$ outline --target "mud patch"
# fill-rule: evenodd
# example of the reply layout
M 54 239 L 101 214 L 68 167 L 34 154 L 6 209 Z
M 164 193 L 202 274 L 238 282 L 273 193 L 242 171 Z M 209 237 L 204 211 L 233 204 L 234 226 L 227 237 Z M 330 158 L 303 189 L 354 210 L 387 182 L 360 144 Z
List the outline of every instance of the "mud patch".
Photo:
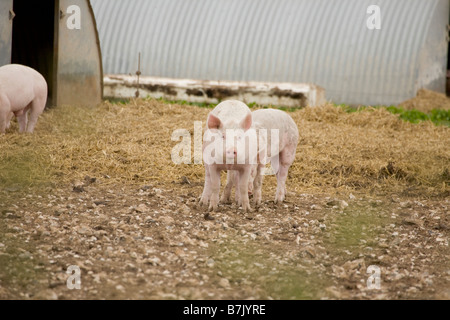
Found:
M 239 91 L 234 90 L 224 87 L 217 87 L 213 88 L 209 88 L 205 90 L 205 92 L 208 98 L 212 98 L 216 99 L 220 101 L 225 99 L 228 97 L 239 95 Z
M 151 92 L 163 92 L 164 94 L 176 97 L 177 96 L 177 92 L 174 88 L 173 86 L 167 85 L 157 85 L 145 84 L 141 84 L 140 87 L 141 88 L 145 89 Z
M 269 96 L 285 97 L 293 99 L 298 100 L 300 101 L 300 105 L 305 106 L 306 104 L 307 99 L 304 94 L 305 93 L 295 92 L 291 90 L 283 90 L 278 87 L 276 87 L 270 91 Z
M 198 89 L 187 89 L 186 92 L 186 94 L 190 96 L 203 97 L 205 95 L 203 91 L 204 90 Z

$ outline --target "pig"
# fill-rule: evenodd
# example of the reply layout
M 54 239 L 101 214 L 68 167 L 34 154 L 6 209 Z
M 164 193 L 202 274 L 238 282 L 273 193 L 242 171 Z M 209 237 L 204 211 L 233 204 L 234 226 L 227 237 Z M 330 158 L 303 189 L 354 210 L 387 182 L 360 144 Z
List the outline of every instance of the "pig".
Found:
M 263 177 L 262 170 L 264 170 L 265 164 L 269 159 L 276 174 L 277 180 L 277 189 L 274 201 L 276 203 L 284 201 L 286 194 L 286 181 L 288 170 L 295 158 L 296 150 L 299 138 L 299 134 L 297 126 L 293 120 L 287 113 L 280 110 L 272 109 L 262 109 L 252 112 L 253 125 L 257 133 L 263 139 L 258 139 L 258 164 L 253 167 L 254 172 L 250 176 L 248 183 L 248 193 L 253 192 L 254 201 L 257 206 L 261 204 L 262 197 L 261 192 Z M 228 171 L 227 178 L 227 183 L 221 200 L 228 201 L 230 197 L 232 187 L 236 184 L 236 192 L 238 189 L 239 177 L 235 175 L 232 171 Z M 271 141 L 270 137 L 271 129 L 278 129 L 278 137 L 277 141 Z M 261 129 L 267 129 L 267 138 L 259 133 Z M 235 199 L 238 200 L 238 192 Z
M 252 113 L 245 103 L 235 100 L 227 100 L 217 105 L 209 114 L 207 120 L 207 129 L 204 135 L 203 144 L 203 157 L 205 164 L 205 180 L 204 189 L 200 201 L 201 205 L 209 205 L 209 211 L 216 211 L 218 207 L 220 186 L 220 174 L 222 170 L 236 170 L 239 177 L 239 182 L 240 192 L 239 203 L 244 211 L 251 211 L 247 189 L 248 187 L 248 180 L 251 170 L 251 162 L 256 163 L 256 159 L 249 159 L 248 153 L 244 152 L 239 152 L 245 139 L 241 139 L 243 134 L 252 127 Z M 214 161 L 208 158 L 208 150 L 214 150 Z
M 256 206 L 260 205 L 262 199 L 261 190 L 263 177 L 262 172 L 265 166 L 266 160 L 261 158 L 269 159 L 276 175 L 277 181 L 277 188 L 274 200 L 275 203 L 280 203 L 285 200 L 286 192 L 286 181 L 289 169 L 295 159 L 296 151 L 299 139 L 299 133 L 297 125 L 292 118 L 286 112 L 275 109 L 261 109 L 253 112 L 252 115 L 255 127 L 257 131 L 263 129 L 267 129 L 267 140 L 265 146 L 260 146 L 258 150 L 259 154 L 259 162 L 256 175 L 254 182 L 254 199 Z M 278 130 L 278 139 L 275 140 L 271 139 L 271 130 Z
M 0 134 L 3 134 L 10 125 L 10 121 L 13 114 L 17 117 L 20 133 L 24 132 L 33 133 L 39 116 L 44 111 L 47 99 L 47 84 L 43 76 L 35 70 L 29 67 L 17 64 L 11 64 L 0 67 Z

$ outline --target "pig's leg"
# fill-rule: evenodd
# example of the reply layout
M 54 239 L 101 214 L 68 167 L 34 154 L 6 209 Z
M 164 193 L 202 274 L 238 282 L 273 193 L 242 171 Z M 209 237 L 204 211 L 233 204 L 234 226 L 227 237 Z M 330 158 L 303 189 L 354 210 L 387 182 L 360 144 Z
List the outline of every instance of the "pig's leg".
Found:
M 248 191 L 249 197 L 252 196 L 253 198 L 254 187 L 254 183 L 257 171 L 257 165 L 252 165 L 249 178 L 248 185 Z
M 274 202 L 276 203 L 284 201 L 286 193 L 286 181 L 288 173 L 289 168 L 293 162 L 295 158 L 295 147 L 288 146 L 280 152 L 279 162 L 279 166 L 278 171 L 276 175 L 277 179 L 277 189 L 275 198 Z
M 11 128 L 10 127 L 10 123 L 13 117 L 14 117 L 14 113 L 10 112 L 9 116 L 7 117 L 6 128 L 7 129 Z
M 7 124 L 7 117 L 8 117 L 7 113 L 3 112 L 0 111 L 0 134 L 4 134 L 6 132 Z
M 249 198 L 252 194 L 253 196 L 254 187 L 255 186 L 253 186 L 257 170 L 257 165 L 252 165 L 251 168 L 248 180 L 248 192 Z M 240 196 L 239 180 L 239 176 L 237 171 L 235 176 L 237 182 L 235 182 L 236 188 L 236 197 L 235 195 L 236 203 L 239 204 L 240 203 L 240 199 L 239 194 Z
M 38 120 L 38 118 L 42 113 L 45 108 L 46 98 L 41 98 L 37 97 L 30 105 L 30 113 L 27 130 L 28 133 L 33 133 L 33 132 Z
M 8 124 L 8 120 L 11 108 L 9 101 L 4 95 L 0 94 L 0 134 L 2 134 L 6 132 L 7 124 Z
M 235 183 L 235 172 L 230 170 L 228 170 L 227 173 L 227 180 L 226 185 L 223 192 L 220 202 L 225 203 L 229 203 L 231 198 L 231 192 L 232 188 Z
M 264 167 L 264 165 L 260 164 L 259 166 L 258 164 L 256 175 L 253 182 L 253 196 L 256 207 L 260 205 L 262 200 L 262 184 L 263 178 L 262 171 Z
M 252 195 L 253 195 L 253 185 L 256 173 L 257 167 L 252 165 L 252 167 L 249 178 L 248 186 L 248 190 L 249 196 Z
M 244 211 L 244 212 L 251 211 L 251 208 L 249 203 L 248 188 L 248 181 L 250 174 L 251 167 L 247 166 L 239 172 L 239 178 L 238 182 L 239 188 L 239 203 Z
M 25 132 L 27 126 L 28 116 L 28 110 L 24 110 L 24 112 L 19 113 L 21 114 L 16 114 L 17 119 L 19 126 L 19 132 L 21 133 Z
M 280 203 L 284 201 L 285 197 L 286 189 L 285 184 L 288 172 L 288 170 L 290 166 L 288 165 L 282 165 L 284 164 L 280 165 L 279 170 L 276 176 L 277 178 L 277 189 L 275 198 L 274 202 L 276 203 L 280 202 Z
M 240 180 L 239 173 L 237 170 L 235 173 L 235 187 L 236 185 L 235 192 L 235 201 L 238 206 L 240 205 Z
M 236 190 L 234 190 L 234 200 L 239 207 L 241 204 L 241 187 L 239 183 L 239 172 L 236 171 Z
M 207 206 L 209 203 L 210 198 L 211 194 L 211 190 L 210 183 L 211 185 L 210 179 L 209 166 L 205 164 L 205 181 L 204 188 L 200 201 L 200 205 Z
M 209 211 L 216 211 L 218 207 L 219 200 L 220 184 L 220 172 L 222 171 L 215 166 L 211 166 L 210 169 L 210 181 L 211 193 L 210 200 Z

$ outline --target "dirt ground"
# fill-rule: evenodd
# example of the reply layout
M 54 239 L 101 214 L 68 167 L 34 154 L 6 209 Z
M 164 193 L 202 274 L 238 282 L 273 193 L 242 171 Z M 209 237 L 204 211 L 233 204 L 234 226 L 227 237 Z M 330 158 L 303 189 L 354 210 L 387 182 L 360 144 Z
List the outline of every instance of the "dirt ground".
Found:
M 40 119 L 34 135 L 18 135 L 15 122 L 7 134 L 0 139 L 0 299 L 450 299 L 449 237 L 450 179 L 450 129 L 429 123 L 409 124 L 383 110 L 370 110 L 349 114 L 333 106 L 304 109 L 289 113 L 299 126 L 300 140 L 296 160 L 290 171 L 287 184 L 288 194 L 285 204 L 275 205 L 273 200 L 277 180 L 272 175 L 265 178 L 263 189 L 263 206 L 245 214 L 233 204 L 222 204 L 218 211 L 210 213 L 196 204 L 204 182 L 203 166 L 199 164 L 173 164 L 170 151 L 178 142 L 171 139 L 174 130 L 182 128 L 193 134 L 194 121 L 205 121 L 209 109 L 192 106 L 171 105 L 152 100 L 136 100 L 124 105 L 105 103 L 96 108 L 63 107 L 47 111 Z M 69 266 L 78 266 L 81 271 L 81 289 L 68 289 Z M 381 280 L 379 288 L 368 287 L 368 266 L 378 266 Z

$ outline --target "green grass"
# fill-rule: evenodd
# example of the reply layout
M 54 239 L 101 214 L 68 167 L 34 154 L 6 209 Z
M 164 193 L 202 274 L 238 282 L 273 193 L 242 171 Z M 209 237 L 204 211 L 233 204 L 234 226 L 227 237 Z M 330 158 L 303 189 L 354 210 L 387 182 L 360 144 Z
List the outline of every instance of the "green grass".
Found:
M 360 250 L 364 247 L 361 243 L 363 242 L 370 246 L 371 245 L 375 245 L 375 240 L 380 230 L 384 229 L 386 222 L 386 214 L 382 213 L 380 208 L 364 207 L 346 209 L 344 214 L 339 214 L 335 220 L 334 227 L 330 228 L 330 231 L 333 236 L 332 240 L 328 244 L 336 250 L 351 249 L 356 252 Z
M 400 118 L 406 121 L 413 123 L 418 123 L 424 121 L 430 121 L 437 125 L 441 125 L 450 126 L 450 110 L 445 110 L 433 109 L 430 113 L 426 113 L 416 110 L 405 110 L 400 107 L 390 106 L 385 109 L 392 113 L 399 115 Z
M 402 120 L 417 124 L 423 121 L 430 121 L 436 125 L 442 125 L 450 127 L 450 110 L 435 109 L 427 113 L 417 110 L 406 110 L 401 107 L 393 106 L 376 106 L 374 107 L 360 106 L 356 108 L 343 104 L 335 105 L 337 107 L 342 108 L 345 112 L 350 113 L 358 112 L 363 111 L 371 111 L 377 108 L 384 108 L 391 113 L 399 116 Z
M 9 210 L 2 209 L 2 202 L 0 205 L 0 242 L 3 247 L 0 251 L 0 290 L 2 286 L 7 290 L 3 292 L 3 297 L 0 292 L 0 299 L 22 299 L 25 297 L 18 295 L 18 291 L 29 293 L 31 298 L 36 293 L 45 281 L 46 275 L 42 267 L 41 261 L 37 257 L 35 246 L 31 243 L 25 241 L 22 237 L 17 235 L 17 231 L 8 227 L 11 223 L 11 219 L 21 219 L 22 217 L 16 212 L 8 217 Z M 2 197 L 0 193 L 0 202 Z
M 200 107 L 203 108 L 207 108 L 212 109 L 216 107 L 221 101 L 217 103 L 195 102 L 191 102 L 184 100 L 171 100 L 163 98 L 158 98 L 156 99 L 148 96 L 143 100 L 156 100 L 162 103 L 167 104 L 187 105 Z M 278 108 L 285 111 L 293 111 L 298 109 L 296 108 L 290 108 L 271 106 L 264 106 L 259 104 L 255 102 L 252 102 L 247 104 L 250 109 L 259 108 Z M 106 100 L 110 102 L 110 103 L 118 105 L 124 105 L 130 102 L 130 99 L 122 98 L 114 98 Z
M 169 100 L 162 98 L 156 99 L 156 100 L 165 104 L 169 104 L 188 105 L 195 106 L 203 108 L 208 108 L 213 109 L 217 104 L 208 103 L 190 102 L 189 102 L 185 100 Z M 147 96 L 146 100 L 151 100 L 154 98 L 148 97 Z
M 220 273 L 238 287 L 240 283 L 245 283 L 253 287 L 264 300 L 269 298 L 294 300 L 303 299 L 318 299 L 327 285 L 331 282 L 326 276 L 318 271 L 313 270 L 309 262 L 304 261 L 300 254 L 295 258 L 288 259 L 285 263 L 280 263 L 277 258 L 284 249 L 278 248 L 268 247 L 260 243 L 227 243 L 220 245 L 216 245 L 212 250 L 211 255 L 216 263 L 214 270 L 216 273 Z

